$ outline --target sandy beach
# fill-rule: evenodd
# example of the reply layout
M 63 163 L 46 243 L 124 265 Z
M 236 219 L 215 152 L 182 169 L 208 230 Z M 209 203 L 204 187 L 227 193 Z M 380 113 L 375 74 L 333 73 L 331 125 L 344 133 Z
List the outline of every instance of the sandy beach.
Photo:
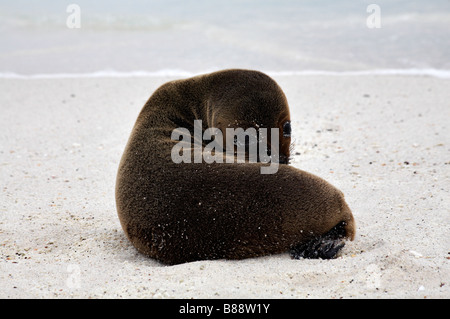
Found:
M 135 120 L 143 104 L 158 86 L 173 77 L 36 79 L 0 79 L 0 264 L 0 298 L 450 298 L 449 233 L 450 138 L 449 134 L 450 102 L 450 80 L 423 76 L 293 76 L 273 76 L 287 95 L 290 106 L 295 146 L 292 165 L 322 177 L 343 191 L 357 223 L 356 240 L 347 243 L 340 256 L 333 260 L 293 260 L 286 254 L 236 261 L 202 261 L 172 266 L 165 266 L 138 253 L 123 234 L 115 209 L 114 188 L 118 163 Z

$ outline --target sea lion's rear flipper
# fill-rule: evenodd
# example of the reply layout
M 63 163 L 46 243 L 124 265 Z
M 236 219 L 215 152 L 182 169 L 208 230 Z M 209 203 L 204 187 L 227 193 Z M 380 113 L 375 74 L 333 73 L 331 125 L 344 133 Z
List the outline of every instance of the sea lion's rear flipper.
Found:
M 300 244 L 291 248 L 290 253 L 291 257 L 295 259 L 305 258 L 308 259 L 331 259 L 336 258 L 339 251 L 343 248 L 345 244 L 344 240 L 345 234 L 345 222 L 341 222 L 324 235 L 316 237 L 312 239 L 305 243 Z

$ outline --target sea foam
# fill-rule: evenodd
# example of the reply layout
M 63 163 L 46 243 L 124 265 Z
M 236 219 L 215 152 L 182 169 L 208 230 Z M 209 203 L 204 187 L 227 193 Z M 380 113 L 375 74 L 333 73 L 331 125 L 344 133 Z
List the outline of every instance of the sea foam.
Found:
M 76 78 L 112 78 L 167 77 L 189 77 L 212 72 L 213 70 L 207 70 L 199 72 L 194 72 L 177 69 L 163 69 L 158 71 L 123 71 L 107 70 L 84 73 L 49 73 L 27 74 L 22 74 L 11 72 L 0 72 L 0 79 L 53 79 Z M 450 78 L 450 70 L 428 69 L 417 69 L 381 69 L 367 70 L 345 71 L 312 70 L 290 71 L 262 71 L 271 76 L 314 76 L 318 75 L 333 76 L 366 76 L 389 75 L 412 76 L 427 76 L 439 78 Z

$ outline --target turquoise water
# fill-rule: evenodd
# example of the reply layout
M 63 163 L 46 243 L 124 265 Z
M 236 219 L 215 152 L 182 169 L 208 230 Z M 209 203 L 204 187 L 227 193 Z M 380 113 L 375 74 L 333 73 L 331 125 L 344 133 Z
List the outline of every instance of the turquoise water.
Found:
M 374 13 L 366 8 L 375 0 L 313 1 L 212 1 L 90 1 L 0 1 L 0 74 L 47 74 L 108 72 L 117 74 L 129 72 L 177 74 L 199 73 L 224 68 L 237 67 L 257 69 L 268 72 L 298 72 L 311 71 L 348 72 L 374 70 L 450 70 L 450 0 L 420 1 L 378 1 L 380 28 L 368 28 L 367 19 Z M 66 22 L 71 13 L 65 11 L 72 2 L 80 7 L 80 28 L 69 28 Z

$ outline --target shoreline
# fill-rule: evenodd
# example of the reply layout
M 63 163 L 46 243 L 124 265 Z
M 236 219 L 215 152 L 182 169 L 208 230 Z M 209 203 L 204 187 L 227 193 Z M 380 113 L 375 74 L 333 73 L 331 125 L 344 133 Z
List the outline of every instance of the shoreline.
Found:
M 111 69 L 82 73 L 48 73 L 24 74 L 13 72 L 0 72 L 0 79 L 69 79 L 73 78 L 77 79 L 90 78 L 141 78 L 174 77 L 181 78 L 194 76 L 214 72 L 216 69 L 207 70 L 199 72 L 194 72 L 178 69 L 163 69 L 156 71 L 150 71 L 138 70 L 125 72 Z M 340 71 L 318 70 L 286 71 L 262 71 L 272 77 L 283 76 L 374 76 L 426 76 L 445 79 L 450 79 L 450 70 L 430 68 L 411 68 L 407 69 L 379 69 L 357 70 Z

